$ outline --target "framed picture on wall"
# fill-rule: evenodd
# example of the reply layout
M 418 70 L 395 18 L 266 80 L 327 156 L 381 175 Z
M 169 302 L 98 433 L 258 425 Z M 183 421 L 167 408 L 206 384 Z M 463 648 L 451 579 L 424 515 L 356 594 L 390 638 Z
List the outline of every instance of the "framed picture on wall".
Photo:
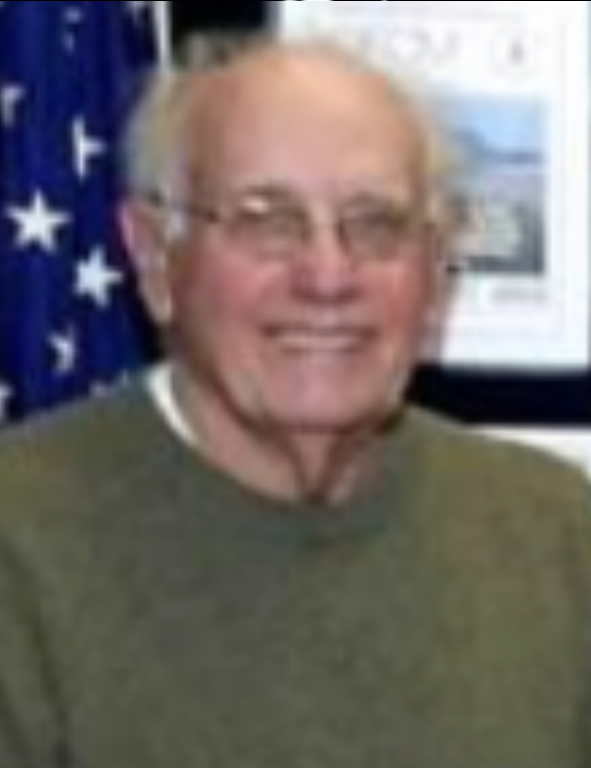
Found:
M 563 372 L 588 370 L 591 365 L 591 278 L 589 117 L 591 100 L 590 16 L 588 2 L 547 2 L 535 5 L 528 2 L 411 2 L 304 0 L 285 0 L 274 4 L 272 18 L 280 37 L 334 37 L 357 48 L 388 72 L 400 67 L 418 75 L 424 82 L 441 118 L 460 148 L 458 182 L 467 202 L 467 222 L 453 254 L 457 289 L 434 356 L 447 367 L 516 372 Z

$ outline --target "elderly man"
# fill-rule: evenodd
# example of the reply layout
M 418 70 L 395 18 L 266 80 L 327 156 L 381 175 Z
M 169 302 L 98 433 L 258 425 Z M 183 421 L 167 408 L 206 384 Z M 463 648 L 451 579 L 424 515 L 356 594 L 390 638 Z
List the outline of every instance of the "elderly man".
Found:
M 589 707 L 591 650 L 591 496 L 578 473 L 532 451 L 493 442 L 405 403 L 405 392 L 429 329 L 446 305 L 446 261 L 454 217 L 444 141 L 404 79 L 387 80 L 348 54 L 323 45 L 262 43 L 210 66 L 189 69 L 154 84 L 139 105 L 128 133 L 130 190 L 120 217 L 146 307 L 162 333 L 166 362 L 123 389 L 25 428 L 4 442 L 0 463 L 0 762 L 4 768 L 569 768 L 591 764 Z

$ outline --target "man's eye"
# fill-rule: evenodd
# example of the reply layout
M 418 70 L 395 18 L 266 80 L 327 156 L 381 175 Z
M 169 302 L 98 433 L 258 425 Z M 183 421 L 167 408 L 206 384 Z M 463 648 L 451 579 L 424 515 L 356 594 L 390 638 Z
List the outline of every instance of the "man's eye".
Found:
M 269 235 L 284 235 L 297 234 L 300 229 L 300 218 L 292 209 L 258 205 L 260 206 L 248 206 L 236 211 L 233 218 L 235 227 L 241 231 L 254 234 Z
M 348 226 L 350 233 L 353 233 L 355 238 L 377 240 L 393 241 L 400 237 L 404 237 L 414 228 L 415 218 L 406 211 L 397 211 L 390 209 L 376 209 L 363 211 L 350 216 Z

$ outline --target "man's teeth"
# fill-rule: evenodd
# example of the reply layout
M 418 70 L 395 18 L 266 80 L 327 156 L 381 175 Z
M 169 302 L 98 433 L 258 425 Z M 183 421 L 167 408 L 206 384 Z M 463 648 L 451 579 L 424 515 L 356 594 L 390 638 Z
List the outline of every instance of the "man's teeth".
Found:
M 361 333 L 343 329 L 316 329 L 301 331 L 290 331 L 279 334 L 278 338 L 282 347 L 291 350 L 331 352 L 347 351 L 358 345 L 362 337 Z

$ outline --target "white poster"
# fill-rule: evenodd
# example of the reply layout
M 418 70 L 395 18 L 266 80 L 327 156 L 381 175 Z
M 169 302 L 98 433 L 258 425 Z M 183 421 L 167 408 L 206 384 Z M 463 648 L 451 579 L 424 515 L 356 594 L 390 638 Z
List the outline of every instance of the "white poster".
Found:
M 468 225 L 457 247 L 458 285 L 438 356 L 449 366 L 489 369 L 568 372 L 586 370 L 591 366 L 591 284 L 589 167 L 590 39 L 588 2 L 393 2 L 383 1 L 285 0 L 276 4 L 276 29 L 281 37 L 333 37 L 350 43 L 387 71 L 399 66 L 417 73 L 428 83 L 441 115 L 462 146 L 462 182 L 469 201 Z

